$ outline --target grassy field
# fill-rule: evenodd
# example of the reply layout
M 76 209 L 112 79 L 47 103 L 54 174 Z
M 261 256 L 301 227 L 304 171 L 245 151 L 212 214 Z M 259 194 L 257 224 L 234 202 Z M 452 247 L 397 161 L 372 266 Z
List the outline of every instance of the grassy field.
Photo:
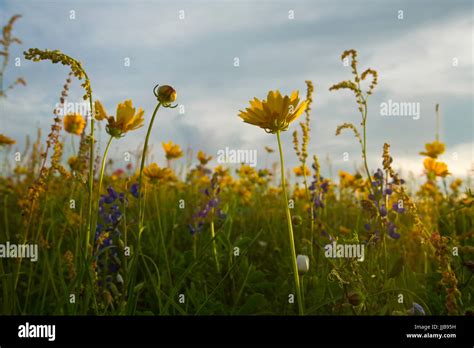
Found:
M 345 51 L 341 59 L 350 58 L 353 70 L 351 79 L 334 85 L 331 90 L 347 89 L 355 95 L 361 123 L 340 125 L 335 133 L 352 132 L 360 146 L 363 164 L 356 173 L 339 172 L 337 180 L 320 176 L 321 164 L 316 155 L 306 153 L 311 133 L 312 82 L 307 81 L 306 97 L 295 93 L 285 97 L 277 91 L 270 91 L 266 100 L 253 100 L 247 109 L 243 100 L 240 118 L 276 136 L 266 150 L 269 166 L 257 168 L 247 165 L 210 167 L 211 157 L 195 149 L 182 150 L 176 143 L 162 143 L 168 163 L 151 163 L 147 160 L 149 144 L 160 142 L 147 136 L 136 161 L 110 160 L 105 149 L 98 151 L 94 130 L 106 127 L 112 147 L 129 133 L 143 126 L 149 131 L 160 122 L 155 116 L 175 106 L 176 92 L 171 86 L 157 86 L 154 91 L 157 105 L 153 115 L 145 114 L 128 100 L 119 104 L 115 116 L 111 116 L 93 96 L 89 78 L 80 62 L 60 52 L 31 49 L 25 53 L 26 59 L 61 63 L 72 68 L 58 102 L 62 104 L 72 82 L 80 80 L 84 89 L 84 98 L 94 111 L 94 116 L 53 114 L 51 130 L 39 130 L 36 139 L 28 138 L 26 148 L 18 149 L 7 135 L 0 135 L 1 151 L 4 159 L 0 179 L 0 244 L 38 245 L 38 261 L 4 256 L 0 261 L 0 314 L 113 315 L 453 315 L 472 314 L 474 307 L 472 274 L 474 269 L 473 218 L 471 183 L 453 177 L 441 159 L 445 147 L 437 135 L 420 156 L 425 168 L 423 183 L 404 181 L 391 166 L 390 144 L 380 150 L 380 168 L 369 168 L 366 159 L 368 101 L 377 84 L 377 72 L 369 69 L 359 73 L 356 51 Z M 296 168 L 285 168 L 280 139 L 293 133 L 295 153 L 301 164 Z M 72 137 L 80 144 L 70 158 L 63 155 Z M 360 84 L 369 80 L 365 89 Z

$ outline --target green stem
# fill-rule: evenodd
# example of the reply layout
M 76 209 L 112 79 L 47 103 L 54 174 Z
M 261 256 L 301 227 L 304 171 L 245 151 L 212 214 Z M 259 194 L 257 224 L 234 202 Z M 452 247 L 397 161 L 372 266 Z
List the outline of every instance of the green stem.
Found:
M 215 237 L 215 233 L 214 222 L 212 219 L 211 224 L 211 232 L 213 247 L 213 252 L 217 270 L 218 273 L 220 273 L 220 266 L 217 251 L 217 247 Z
M 90 239 L 91 232 L 92 234 L 95 229 L 93 225 L 92 213 L 94 204 L 93 204 L 94 172 L 94 131 L 95 125 L 93 112 L 92 93 L 89 97 L 89 103 L 91 116 L 89 141 L 90 141 L 89 167 L 89 176 L 88 180 L 89 196 L 89 202 L 87 220 L 88 218 L 86 241 L 85 249 L 84 251 L 85 259 L 87 262 Z M 87 76 L 86 74 L 86 80 L 89 80 Z
M 103 177 L 105 169 L 106 160 L 109 148 L 111 143 L 113 139 L 113 135 L 112 137 L 111 135 L 107 143 L 102 160 L 101 167 L 100 175 L 99 178 L 99 182 L 98 193 L 100 196 L 101 192 L 102 185 L 103 179 Z
M 90 269 L 90 265 L 88 256 L 91 234 L 96 232 L 95 231 L 93 215 L 94 201 L 94 149 L 95 142 L 94 133 L 95 125 L 92 91 L 89 96 L 90 118 L 91 116 L 90 128 L 91 126 L 89 137 L 90 147 L 89 160 L 88 191 L 89 197 L 87 217 L 87 227 L 85 244 L 84 255 L 84 265 L 85 269 L 83 275 L 85 274 L 91 290 L 93 287 L 93 281 Z M 97 303 L 94 291 L 91 291 L 94 304 L 94 308 L 96 315 L 98 312 Z M 89 303 L 89 294 L 86 294 L 86 298 L 85 303 Z M 86 73 L 84 72 L 86 81 L 90 81 Z
M 146 154 L 148 143 L 155 117 L 160 106 L 162 105 L 160 101 L 155 108 L 147 132 L 143 149 L 140 168 L 138 184 L 140 197 L 139 202 L 139 235 L 140 237 L 143 229 L 143 217 L 142 219 L 143 211 L 143 206 L 144 202 L 141 196 L 142 190 L 142 179 L 145 162 Z
M 373 190 L 372 180 L 370 172 L 367 161 L 367 150 L 366 129 L 367 109 L 367 105 L 365 101 L 365 103 L 364 112 L 362 116 L 363 116 L 362 126 L 363 128 L 363 147 L 362 149 L 364 162 L 364 166 L 368 177 L 369 183 L 370 184 L 369 191 L 372 192 Z
M 281 143 L 280 136 L 280 131 L 276 132 L 278 142 L 280 158 L 281 174 L 281 182 L 287 219 L 290 244 L 294 277 L 296 291 L 296 295 L 298 304 L 299 314 L 303 315 L 304 313 L 301 292 L 298 271 L 296 259 L 296 254 L 294 238 L 291 216 L 288 204 L 288 199 L 286 189 L 285 170 L 284 161 Z

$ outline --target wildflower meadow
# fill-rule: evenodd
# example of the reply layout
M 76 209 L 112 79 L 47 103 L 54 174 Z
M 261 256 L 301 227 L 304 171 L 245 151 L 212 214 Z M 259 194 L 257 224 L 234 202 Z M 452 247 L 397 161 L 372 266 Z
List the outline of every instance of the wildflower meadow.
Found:
M 89 70 L 88 54 L 71 54 L 50 39 L 32 46 L 16 34 L 17 25 L 28 26 L 29 17 L 5 12 L 0 51 L 0 103 L 10 103 L 23 95 L 26 103 L 36 92 L 29 87 L 35 77 L 15 68 L 16 58 L 31 71 L 47 71 L 58 88 L 46 106 L 51 113 L 42 115 L 50 126 L 22 126 L 23 120 L 15 117 L 15 133 L 2 123 L 0 130 L 0 314 L 5 315 L 134 315 L 276 315 L 395 316 L 472 315 L 474 311 L 474 218 L 471 162 L 461 158 L 466 174 L 453 173 L 447 159 L 452 153 L 439 126 L 451 118 L 440 103 L 432 103 L 422 109 L 422 117 L 429 118 L 430 128 L 417 130 L 429 139 L 409 152 L 420 171 L 413 173 L 398 166 L 396 152 L 405 142 L 402 132 L 398 142 L 380 141 L 389 127 L 373 129 L 371 123 L 382 117 L 377 96 L 385 70 L 378 70 L 377 61 L 365 62 L 370 46 L 352 48 L 351 42 L 331 54 L 333 80 L 329 84 L 310 74 L 294 83 L 268 83 L 266 88 L 250 93 L 234 76 L 233 88 L 247 97 L 229 97 L 237 106 L 232 114 L 218 110 L 226 98 L 208 94 L 203 102 L 215 106 L 215 120 L 225 118 L 225 128 L 241 127 L 244 145 L 238 146 L 228 138 L 213 146 L 219 130 L 206 120 L 205 142 L 188 146 L 185 142 L 158 135 L 165 124 L 172 131 L 184 99 L 193 92 L 160 71 L 150 84 L 142 84 L 139 97 L 130 98 L 126 79 L 133 80 L 135 75 L 113 77 L 122 81 L 120 89 L 100 81 L 109 79 L 96 69 Z M 335 159 L 325 158 L 317 132 L 323 128 L 330 139 L 349 145 L 351 169 L 332 170 Z M 345 108 L 334 125 L 332 117 L 319 114 L 319 94 L 324 94 L 328 105 L 344 104 Z M 149 59 L 137 50 L 131 62 Z M 67 110 L 68 102 L 79 103 L 84 109 Z M 472 115 L 465 115 L 463 127 L 472 127 Z M 264 142 L 253 143 L 245 132 L 251 132 Z M 131 139 L 139 139 L 137 147 L 131 145 Z M 411 118 L 409 127 L 418 127 Z

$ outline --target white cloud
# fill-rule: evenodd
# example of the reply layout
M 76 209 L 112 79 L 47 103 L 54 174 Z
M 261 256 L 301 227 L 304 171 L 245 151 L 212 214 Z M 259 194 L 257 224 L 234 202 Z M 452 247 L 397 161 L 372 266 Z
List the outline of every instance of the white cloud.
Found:
M 402 98 L 422 97 L 428 95 L 441 95 L 472 96 L 473 69 L 472 50 L 472 36 L 473 20 L 471 15 L 462 14 L 455 17 L 449 17 L 445 19 L 438 19 L 424 26 L 415 29 L 394 39 L 387 39 L 384 43 L 380 43 L 368 61 L 368 65 L 378 70 L 381 77 L 379 87 L 392 95 L 396 95 Z M 458 58 L 459 63 L 458 67 L 453 67 L 453 58 Z

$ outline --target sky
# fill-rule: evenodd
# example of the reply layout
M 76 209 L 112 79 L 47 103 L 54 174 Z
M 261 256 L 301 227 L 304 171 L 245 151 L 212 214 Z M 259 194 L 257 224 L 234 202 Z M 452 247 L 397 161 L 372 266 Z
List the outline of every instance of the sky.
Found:
M 35 136 L 37 127 L 48 128 L 68 70 L 47 62 L 35 63 L 22 59 L 22 52 L 30 47 L 58 49 L 82 62 L 91 80 L 94 97 L 101 100 L 110 114 L 114 114 L 117 104 L 128 98 L 144 110 L 148 121 L 156 103 L 152 90 L 156 84 L 171 84 L 178 92 L 178 104 L 184 107 L 184 114 L 178 108 L 160 110 L 152 132 L 152 160 L 165 165 L 161 142 L 171 140 L 194 151 L 203 150 L 216 159 L 218 151 L 227 148 L 257 150 L 258 168 L 278 159 L 275 152 L 269 159 L 263 146 L 277 148 L 275 136 L 242 122 L 238 115 L 254 97 L 265 98 L 269 90 L 280 90 L 284 95 L 298 89 L 302 97 L 306 94 L 305 80 L 312 80 L 315 87 L 312 109 L 310 154 L 316 154 L 320 159 L 323 175 L 335 177 L 340 170 L 353 172 L 362 165 L 359 144 L 350 132 L 335 136 L 337 126 L 345 122 L 361 124 L 353 94 L 347 91 L 328 91 L 332 84 L 352 78 L 350 68 L 343 65 L 339 57 L 345 49 L 356 49 L 359 54 L 359 71 L 371 68 L 378 71 L 379 82 L 370 100 L 367 132 L 369 166 L 373 170 L 381 166 L 382 146 L 386 142 L 390 143 L 394 166 L 407 176 L 410 171 L 415 178 L 422 177 L 423 145 L 434 140 L 436 128 L 435 105 L 440 104 L 440 140 L 446 143 L 446 153 L 441 157 L 455 176 L 474 176 L 473 77 L 473 4 L 472 0 L 432 1 L 329 0 L 325 1 L 206 0 L 202 1 L 114 0 L 0 0 L 0 22 L 2 26 L 14 13 L 23 15 L 14 26 L 14 35 L 22 39 L 23 44 L 11 46 L 11 58 L 20 57 L 21 66 L 10 65 L 6 74 L 7 83 L 22 75 L 29 85 L 12 90 L 0 103 L 1 119 L 0 132 L 17 140 L 20 150 L 24 144 L 26 135 Z M 143 127 L 114 142 L 110 155 L 120 162 L 124 152 L 137 149 L 143 142 L 147 129 Z M 420 107 L 418 116 L 383 116 L 381 110 L 384 103 L 414 103 Z M 299 128 L 296 121 L 282 137 L 287 166 L 297 166 L 290 133 Z M 73 103 L 81 102 L 80 84 L 75 80 L 68 101 Z M 104 132 L 100 137 L 102 150 L 107 136 Z M 239 58 L 239 67 L 234 66 L 235 58 Z

